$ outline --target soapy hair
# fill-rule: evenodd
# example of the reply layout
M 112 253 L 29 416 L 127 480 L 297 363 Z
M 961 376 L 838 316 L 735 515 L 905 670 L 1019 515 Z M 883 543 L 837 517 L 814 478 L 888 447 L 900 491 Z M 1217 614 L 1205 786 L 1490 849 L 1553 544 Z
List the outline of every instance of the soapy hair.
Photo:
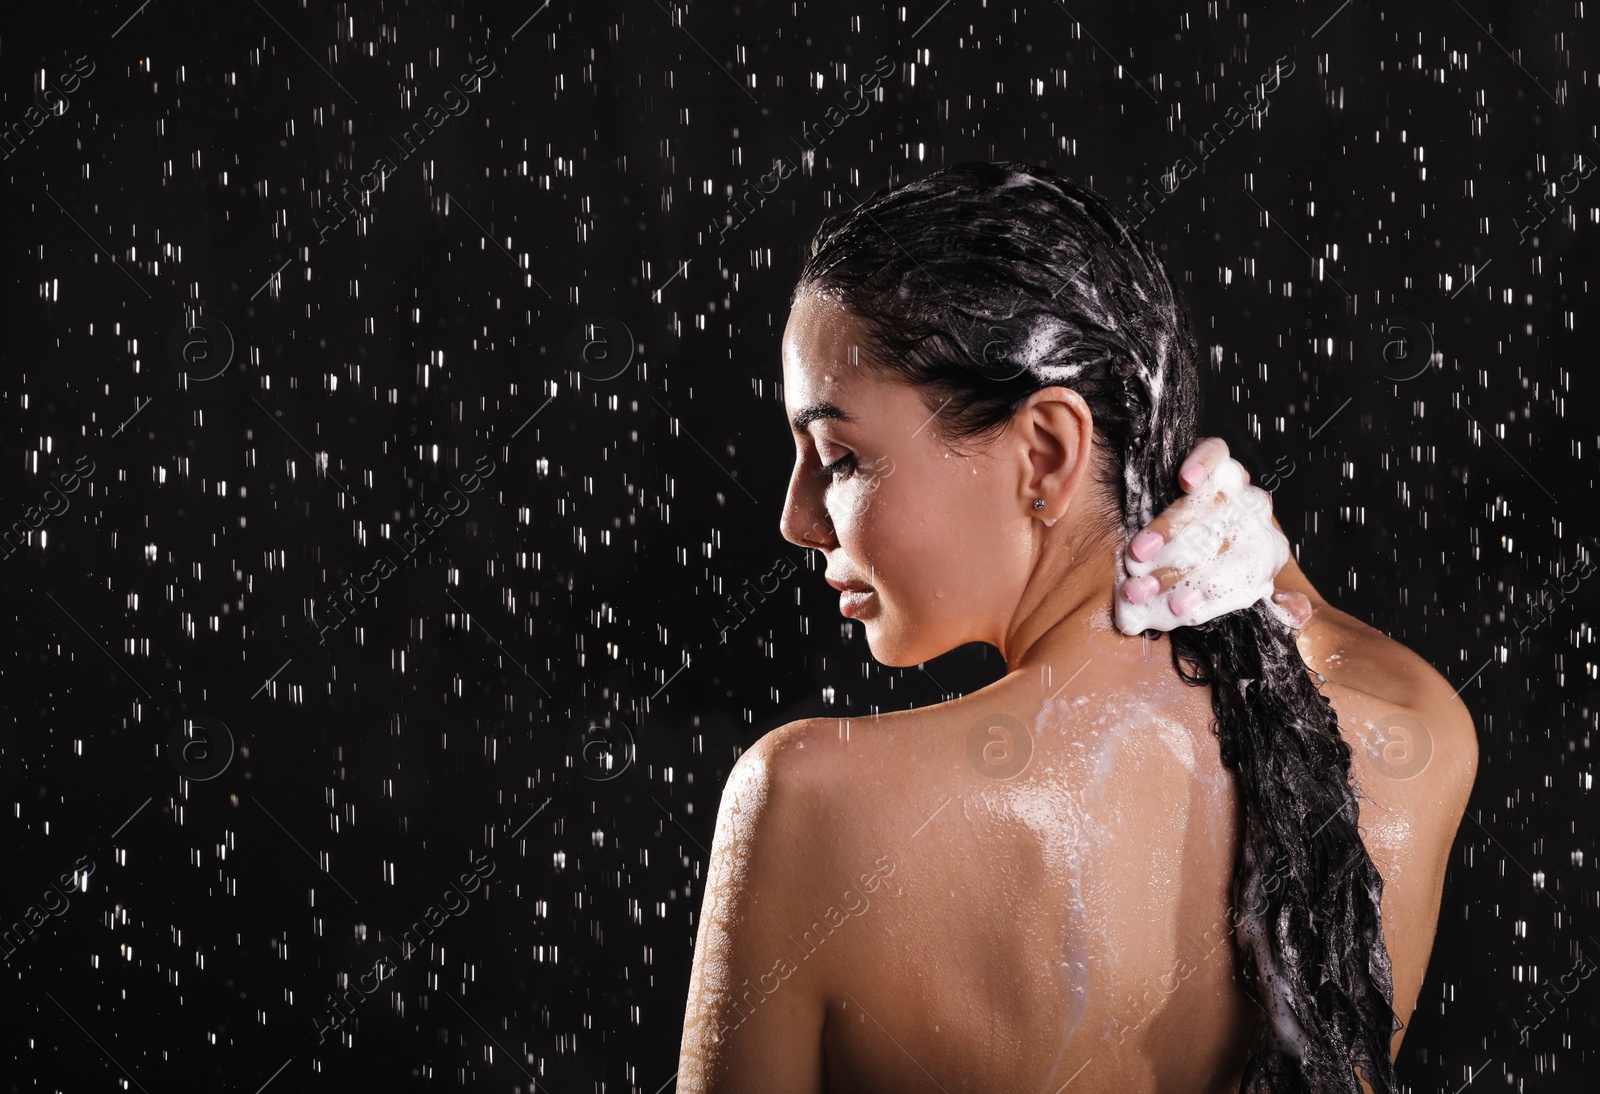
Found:
M 1013 163 L 958 164 L 896 188 L 881 189 L 852 209 L 826 218 L 813 239 L 790 303 L 811 292 L 840 301 L 863 322 L 863 361 L 886 377 L 920 387 L 943 441 L 954 448 L 995 438 L 1027 397 L 1046 386 L 1066 385 L 1083 396 L 1093 416 L 1094 478 L 1106 503 L 1092 518 L 1117 552 L 1180 493 L 1176 471 L 1196 440 L 1199 391 L 1196 338 L 1156 249 L 1117 220 L 1104 198 L 1049 169 Z M 1268 1020 L 1243 1069 L 1242 1094 L 1362 1094 L 1355 1067 L 1378 1094 L 1397 1090 L 1389 1044 L 1399 1024 L 1392 1009 L 1392 973 L 1379 921 L 1383 880 L 1360 838 L 1350 753 L 1330 704 L 1313 683 L 1288 628 L 1261 603 L 1170 634 L 1174 669 L 1189 685 L 1209 685 L 1222 762 L 1235 774 L 1245 814 L 1233 879 L 1237 959 Z

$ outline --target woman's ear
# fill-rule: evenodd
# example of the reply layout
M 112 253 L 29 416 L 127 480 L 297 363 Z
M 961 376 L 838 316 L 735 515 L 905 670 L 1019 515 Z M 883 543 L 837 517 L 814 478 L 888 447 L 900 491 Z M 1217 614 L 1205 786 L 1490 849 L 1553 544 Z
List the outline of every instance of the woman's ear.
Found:
M 1084 482 L 1092 452 L 1093 418 L 1086 401 L 1074 389 L 1052 385 L 1030 395 L 1018 410 L 1019 500 L 1025 508 L 1041 517 L 1050 527 L 1065 514 Z M 1045 502 L 1043 510 L 1033 508 L 1035 498 Z

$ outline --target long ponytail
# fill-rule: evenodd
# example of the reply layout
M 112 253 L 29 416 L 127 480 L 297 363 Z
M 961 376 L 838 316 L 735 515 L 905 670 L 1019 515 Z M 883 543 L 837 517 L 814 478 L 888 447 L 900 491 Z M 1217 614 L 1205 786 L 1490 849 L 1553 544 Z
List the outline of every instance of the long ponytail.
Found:
M 1247 910 L 1236 929 L 1242 972 L 1254 985 L 1270 1021 L 1265 1043 L 1251 1054 L 1241 1085 L 1241 1094 L 1361 1092 L 1351 1068 L 1358 1066 L 1375 1094 L 1398 1090 L 1389 1047 L 1398 1023 L 1391 1008 L 1392 978 L 1379 915 L 1383 881 L 1359 837 L 1356 795 L 1349 783 L 1352 752 L 1340 735 L 1336 714 L 1312 682 L 1289 631 L 1258 602 L 1247 609 L 1171 633 L 1174 665 L 1187 684 L 1210 686 L 1222 761 L 1235 774 L 1245 809 L 1245 827 L 1234 875 L 1234 907 Z
M 1023 399 L 1046 386 L 1067 385 L 1084 397 L 1093 416 L 1107 511 L 1099 515 L 1118 547 L 1177 496 L 1177 467 L 1194 443 L 1198 413 L 1197 341 L 1157 250 L 1118 221 L 1103 198 L 1051 170 L 1017 163 L 964 163 L 893 189 L 881 189 L 851 211 L 826 218 L 813 239 L 793 295 L 816 289 L 834 294 L 863 319 L 876 350 L 869 364 L 925 389 L 939 408 L 934 427 L 950 442 L 984 439 L 1003 429 Z M 1233 885 L 1241 969 L 1269 1018 L 1266 1037 L 1246 1063 L 1241 1094 L 1360 1094 L 1356 1066 L 1375 1094 L 1393 1094 L 1397 1086 L 1388 1045 L 1394 1030 L 1391 971 L 1379 920 L 1383 882 L 1360 838 L 1349 750 L 1330 704 L 1313 684 L 1291 634 L 1260 604 L 1171 634 L 1174 667 L 1187 683 L 1210 686 L 1222 760 L 1236 776 L 1245 819 Z

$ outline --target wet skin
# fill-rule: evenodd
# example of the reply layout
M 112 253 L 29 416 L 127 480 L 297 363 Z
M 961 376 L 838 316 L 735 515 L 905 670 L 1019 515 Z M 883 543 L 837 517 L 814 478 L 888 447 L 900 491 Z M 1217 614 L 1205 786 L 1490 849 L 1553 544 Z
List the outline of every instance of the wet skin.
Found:
M 830 578 L 873 586 L 857 618 L 877 661 L 912 666 L 969 641 L 992 643 L 1009 669 L 997 683 L 953 701 L 868 719 L 798 721 L 766 735 L 737 761 L 724 792 L 704 893 L 677 1085 L 680 1091 L 1074 1091 L 1235 1091 L 1261 1015 L 1238 979 L 1230 923 L 1230 886 L 1241 815 L 1233 777 L 1220 762 L 1207 689 L 1185 686 L 1173 671 L 1166 638 L 1124 637 L 1111 623 L 1118 542 L 1097 528 L 1090 415 L 1075 393 L 1052 387 L 1028 400 L 999 442 L 980 452 L 953 453 L 926 423 L 931 409 L 914 390 L 879 379 L 859 362 L 855 318 L 835 305 L 807 297 L 797 302 L 784 337 L 785 407 L 790 415 L 827 402 L 854 419 L 813 418 L 801 432 L 781 529 L 789 540 L 819 550 Z M 1447 681 L 1413 653 L 1325 602 L 1291 560 L 1275 586 L 1307 595 L 1316 610 L 1296 639 L 1352 747 L 1363 838 L 1385 881 L 1382 909 L 1399 1017 L 1409 1022 L 1431 950 L 1446 862 L 1476 766 L 1472 720 Z M 859 469 L 820 479 L 813 472 L 850 454 Z

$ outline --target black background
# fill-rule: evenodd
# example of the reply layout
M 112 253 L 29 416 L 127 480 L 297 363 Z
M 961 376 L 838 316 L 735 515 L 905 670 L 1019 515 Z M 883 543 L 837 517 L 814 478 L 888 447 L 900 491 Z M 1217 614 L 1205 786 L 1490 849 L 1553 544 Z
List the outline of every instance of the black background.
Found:
M 781 412 L 779 342 L 801 250 L 822 215 L 944 165 L 977 158 L 1048 162 L 1121 202 L 1187 155 L 1198 168 L 1143 219 L 1184 289 L 1210 362 L 1203 431 L 1223 436 L 1257 476 L 1281 469 L 1274 505 L 1309 575 L 1329 599 L 1411 646 L 1459 686 L 1481 731 L 1481 772 L 1450 865 L 1433 960 L 1398 1067 L 1410 1090 L 1589 1088 L 1600 985 L 1583 980 L 1520 1045 L 1514 1021 L 1596 944 L 1594 756 L 1597 717 L 1594 550 L 1593 262 L 1600 180 L 1561 176 L 1599 151 L 1594 30 L 1576 5 L 1310 5 L 809 4 L 216 5 L 126 2 L 9 8 L 0 23 L 7 324 L 0 527 L 27 532 L 48 487 L 83 457 L 95 470 L 0 566 L 6 624 L 0 750 L 8 926 L 86 855 L 89 885 L 5 959 L 0 1074 L 9 1090 L 345 1089 L 670 1090 L 715 805 L 733 759 L 764 731 L 796 717 L 924 706 L 996 678 L 995 651 L 966 647 L 919 669 L 882 669 L 842 621 L 815 565 L 776 531 L 793 448 Z M 320 1045 L 327 993 L 370 969 L 478 857 L 495 865 L 490 883 Z M 358 178 L 484 57 L 496 70 L 365 198 Z M 410 560 L 394 540 L 480 458 L 496 469 Z M 803 158 L 799 141 L 882 56 L 893 66 L 880 95 Z M 1294 64 L 1262 113 L 1201 154 L 1195 145 L 1281 56 Z M 388 555 L 399 567 L 347 623 L 318 637 L 328 596 Z M 784 559 L 799 569 L 721 644 L 727 593 Z M 722 239 L 708 227 L 780 156 L 799 168 Z M 35 107 L 81 56 L 95 65 L 56 115 Z M 169 748 L 170 731 L 204 715 L 210 745 Z M 606 734 L 626 768 L 591 766 Z M 330 212 L 345 182 L 360 215 Z

